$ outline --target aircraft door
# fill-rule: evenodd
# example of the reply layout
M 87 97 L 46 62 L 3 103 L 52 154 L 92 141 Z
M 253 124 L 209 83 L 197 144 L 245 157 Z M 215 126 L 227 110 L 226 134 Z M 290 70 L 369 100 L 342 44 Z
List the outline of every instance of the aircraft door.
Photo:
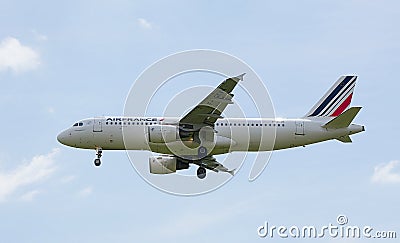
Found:
M 304 135 L 304 121 L 297 121 L 295 122 L 296 128 L 295 134 L 298 135 Z
M 93 132 L 102 132 L 102 120 L 100 119 L 96 119 L 95 117 L 93 124 Z

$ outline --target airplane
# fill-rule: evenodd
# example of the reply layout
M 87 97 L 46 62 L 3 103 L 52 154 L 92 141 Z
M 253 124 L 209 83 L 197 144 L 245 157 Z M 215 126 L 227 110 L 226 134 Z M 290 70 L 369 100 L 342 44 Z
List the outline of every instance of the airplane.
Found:
M 92 149 L 96 151 L 95 166 L 101 166 L 102 150 L 148 150 L 162 155 L 149 157 L 149 169 L 151 174 L 168 174 L 189 168 L 191 164 L 197 165 L 197 178 L 204 179 L 208 170 L 216 172 L 225 172 L 234 175 L 234 169 L 229 169 L 215 159 L 214 155 L 236 152 L 257 152 L 287 149 L 335 139 L 344 143 L 352 143 L 350 135 L 365 131 L 364 125 L 351 124 L 362 107 L 349 107 L 352 99 L 357 76 L 353 75 L 345 75 L 340 77 L 326 93 L 310 110 L 305 116 L 295 119 L 271 118 L 225 118 L 221 116 L 226 107 L 232 103 L 233 96 L 232 92 L 238 83 L 243 80 L 245 73 L 238 76 L 227 78 L 195 107 L 182 117 L 136 117 L 110 116 L 90 118 L 78 121 L 57 136 L 58 141 L 67 146 L 84 149 Z M 274 143 L 271 147 L 268 142 Z

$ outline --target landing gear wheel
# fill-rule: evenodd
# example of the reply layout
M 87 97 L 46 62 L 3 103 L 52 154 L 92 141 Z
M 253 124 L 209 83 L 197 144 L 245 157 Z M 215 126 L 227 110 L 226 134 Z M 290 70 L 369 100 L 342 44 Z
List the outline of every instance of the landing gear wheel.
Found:
M 197 170 L 197 177 L 200 179 L 204 179 L 206 176 L 206 169 L 203 167 L 199 167 Z
M 100 166 L 101 164 L 101 160 L 98 158 L 94 160 L 95 167 L 96 166 Z
M 95 166 L 99 166 L 101 165 L 101 161 L 100 159 L 102 156 L 102 148 L 98 147 L 96 149 L 96 155 L 97 157 L 94 161 Z
M 203 146 L 200 146 L 198 149 L 198 157 L 199 159 L 203 158 L 207 156 L 207 148 Z

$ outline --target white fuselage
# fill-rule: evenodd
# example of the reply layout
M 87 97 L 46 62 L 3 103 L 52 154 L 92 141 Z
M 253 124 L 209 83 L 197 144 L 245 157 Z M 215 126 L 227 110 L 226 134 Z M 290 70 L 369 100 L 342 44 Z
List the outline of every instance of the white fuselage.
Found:
M 219 154 L 237 151 L 269 151 L 301 146 L 337 138 L 364 131 L 364 126 L 352 124 L 348 127 L 339 129 L 328 129 L 321 127 L 330 119 L 280 119 L 258 118 L 231 118 L 217 120 L 211 140 L 213 143 L 210 154 Z M 153 126 L 178 126 L 179 118 L 139 117 L 104 117 L 100 118 L 91 118 L 82 120 L 58 135 L 57 139 L 62 143 L 66 145 L 78 148 L 91 149 L 101 148 L 104 150 L 150 150 L 154 152 L 168 154 L 175 154 L 176 150 L 182 147 L 182 141 L 152 142 L 149 133 Z M 184 141 L 183 145 L 190 147 L 193 141 Z

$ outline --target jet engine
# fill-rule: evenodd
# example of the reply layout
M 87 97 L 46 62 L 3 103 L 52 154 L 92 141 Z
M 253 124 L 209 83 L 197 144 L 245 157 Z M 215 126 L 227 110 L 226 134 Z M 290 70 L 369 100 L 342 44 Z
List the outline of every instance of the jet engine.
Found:
M 177 170 L 188 169 L 190 164 L 184 161 L 179 158 L 172 156 L 153 156 L 149 158 L 149 163 L 150 173 L 155 174 L 164 174 L 175 173 Z

